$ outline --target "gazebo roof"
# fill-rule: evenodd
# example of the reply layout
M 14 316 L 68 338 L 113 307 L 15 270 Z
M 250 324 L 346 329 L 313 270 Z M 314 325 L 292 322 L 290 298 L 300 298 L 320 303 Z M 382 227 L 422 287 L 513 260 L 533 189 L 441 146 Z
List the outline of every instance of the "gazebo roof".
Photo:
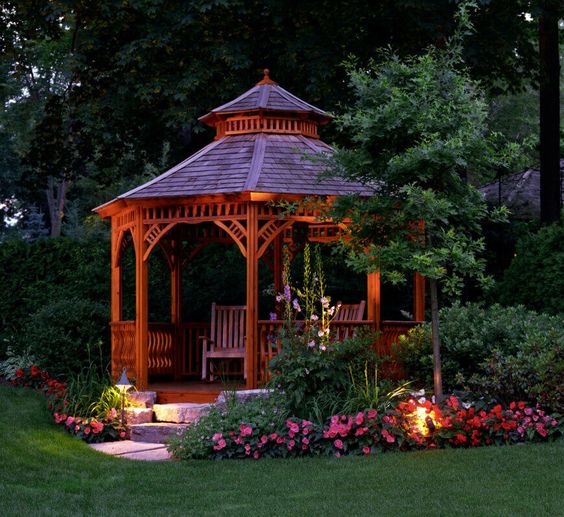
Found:
M 116 200 L 197 196 L 215 194 L 232 194 L 246 192 L 324 196 L 354 194 L 369 194 L 369 189 L 365 185 L 338 178 L 323 176 L 325 165 L 319 156 L 333 152 L 332 148 L 320 140 L 317 134 L 318 126 L 330 120 L 331 116 L 291 94 L 272 81 L 265 69 L 265 77 L 258 84 L 236 99 L 215 109 L 200 119 L 208 124 L 216 127 L 217 133 L 215 141 L 156 178 L 119 196 Z
M 316 115 L 318 119 L 321 123 L 325 123 L 333 118 L 330 114 L 306 102 L 292 94 L 270 79 L 269 74 L 269 69 L 264 69 L 264 78 L 253 87 L 235 99 L 214 109 L 209 113 L 199 118 L 199 120 L 212 126 L 219 115 L 230 114 L 237 112 L 247 112 L 259 110 L 268 110 L 281 112 L 304 113 Z

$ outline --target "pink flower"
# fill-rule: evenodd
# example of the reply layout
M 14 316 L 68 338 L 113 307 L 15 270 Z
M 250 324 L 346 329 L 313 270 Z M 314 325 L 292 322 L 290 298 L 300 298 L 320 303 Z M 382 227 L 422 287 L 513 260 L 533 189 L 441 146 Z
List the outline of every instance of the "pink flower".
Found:
M 69 427 L 74 423 L 74 418 L 71 416 L 69 416 L 66 420 L 65 424 L 68 428 Z
M 84 430 L 84 432 L 87 436 L 91 431 L 91 428 L 88 426 L 86 426 Z
M 103 431 L 104 427 L 104 424 L 101 422 L 96 421 L 92 421 L 91 424 L 92 432 L 95 434 L 97 434 Z
M 120 438 L 124 438 L 126 437 L 126 433 L 125 431 L 121 431 L 119 434 Z
M 524 413 L 529 416 L 531 416 L 533 413 L 533 409 L 529 407 L 524 409 Z
M 308 445 L 310 442 L 308 438 L 304 437 L 302 439 L 302 443 L 306 445 Z
M 338 450 L 335 455 L 337 457 L 335 458 L 340 458 L 341 456 L 341 454 Z
M 240 426 L 240 430 L 241 436 L 248 436 L 252 434 L 252 427 L 244 424 L 241 424 Z
M 369 409 L 367 412 L 367 418 L 371 420 L 377 417 L 377 411 L 373 409 Z
M 238 436 L 234 438 L 234 443 L 238 444 L 238 445 L 242 444 L 243 440 L 244 439 L 240 436 Z
M 296 435 L 295 434 L 294 432 L 290 430 L 288 433 L 288 435 L 291 439 L 292 438 Z
M 535 425 L 535 427 L 537 431 L 542 437 L 546 437 L 548 435 L 548 431 L 543 427 L 543 424 L 539 423 Z
M 220 439 L 218 443 L 215 445 L 213 447 L 214 450 L 220 450 L 226 447 L 226 442 L 224 439 Z
M 262 435 L 260 439 L 263 445 L 265 443 L 268 441 L 268 437 L 266 435 Z
M 382 436 L 388 443 L 392 443 L 395 441 L 395 437 L 391 434 L 385 429 L 383 429 L 382 432 Z
M 334 442 L 334 446 L 338 449 L 343 449 L 343 443 L 340 439 L 336 439 Z
M 278 437 L 277 433 L 273 433 L 269 435 L 270 440 L 274 441 L 274 439 L 275 441 Z
M 257 460 L 260 458 L 260 454 L 258 450 L 253 453 L 253 456 L 256 461 Z
M 364 447 L 362 450 L 365 455 L 369 455 L 371 451 L 370 447 Z
M 75 432 L 78 432 L 80 430 L 80 426 L 79 425 L 75 425 L 75 429 L 74 427 Z
M 216 442 L 217 441 L 223 437 L 222 433 L 215 433 L 212 438 L 212 441 Z
M 361 425 L 364 421 L 364 416 L 363 412 L 358 412 L 358 413 L 355 418 L 355 422 L 357 425 Z
M 286 425 L 290 430 L 290 431 L 294 433 L 298 433 L 300 429 L 298 424 L 295 423 L 291 421 L 287 421 Z

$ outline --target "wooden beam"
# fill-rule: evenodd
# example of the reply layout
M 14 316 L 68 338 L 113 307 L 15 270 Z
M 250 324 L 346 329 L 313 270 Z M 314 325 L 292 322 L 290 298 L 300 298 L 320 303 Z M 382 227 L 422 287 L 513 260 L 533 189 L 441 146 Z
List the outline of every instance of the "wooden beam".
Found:
M 112 217 L 111 244 L 111 323 L 121 321 L 122 317 L 122 275 L 121 260 L 118 260 L 116 257 L 120 252 L 118 240 L 117 219 Z M 114 332 L 112 332 L 111 353 L 111 369 L 112 375 L 117 381 L 117 375 L 123 365 L 116 364 L 116 348 L 118 344 L 113 341 L 116 339 Z
M 374 326 L 376 331 L 380 331 L 381 325 L 381 297 L 380 274 L 378 271 L 367 275 L 367 313 L 368 319 L 374 321 Z
M 425 321 L 425 277 L 424 277 L 418 273 L 414 273 L 414 296 L 413 317 L 415 321 Z
M 257 387 L 258 326 L 258 207 L 256 203 L 249 202 L 247 210 L 247 229 L 246 264 L 246 378 L 246 385 L 247 389 L 253 389 Z
M 183 367 L 182 363 L 184 355 L 182 329 L 181 325 L 182 321 L 182 291 L 181 287 L 182 281 L 182 258 L 181 253 L 182 245 L 181 234 L 177 226 L 172 232 L 171 237 L 173 240 L 172 246 L 171 269 L 171 323 L 175 325 L 174 341 L 175 351 L 174 356 L 175 360 L 174 365 L 174 376 L 175 380 L 180 380 Z
M 147 388 L 148 384 L 148 262 L 143 258 L 146 251 L 147 245 L 144 240 L 143 210 L 140 206 L 136 211 L 136 224 L 134 234 L 134 238 L 136 262 L 136 314 L 135 353 L 136 371 L 136 386 L 138 390 L 143 390 Z

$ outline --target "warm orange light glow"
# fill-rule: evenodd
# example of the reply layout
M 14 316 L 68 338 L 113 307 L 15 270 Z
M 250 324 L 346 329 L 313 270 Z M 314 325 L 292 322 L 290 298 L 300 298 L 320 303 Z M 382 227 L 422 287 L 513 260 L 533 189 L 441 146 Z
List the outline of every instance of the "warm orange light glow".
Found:
M 432 408 L 430 412 L 423 406 L 417 406 L 413 412 L 406 415 L 408 419 L 411 428 L 413 432 L 425 437 L 429 435 L 431 431 L 440 427 L 441 425 L 438 417 Z

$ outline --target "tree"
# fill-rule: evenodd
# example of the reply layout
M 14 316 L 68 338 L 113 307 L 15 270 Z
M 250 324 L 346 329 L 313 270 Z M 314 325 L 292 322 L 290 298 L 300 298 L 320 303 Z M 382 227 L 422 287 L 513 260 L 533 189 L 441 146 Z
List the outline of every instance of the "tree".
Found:
M 461 34 L 469 28 L 468 14 L 464 3 L 460 10 L 460 29 L 444 50 L 429 49 L 424 55 L 401 59 L 391 51 L 382 52 L 369 68 L 350 69 L 350 84 L 355 95 L 355 103 L 339 120 L 342 131 L 349 135 L 352 148 L 339 150 L 328 162 L 330 173 L 365 183 L 374 194 L 368 199 L 353 197 L 338 199 L 327 215 L 339 220 L 349 219 L 348 239 L 343 241 L 351 265 L 360 270 L 381 272 L 383 278 L 395 283 L 404 281 L 408 272 L 419 272 L 428 279 L 430 289 L 434 364 L 434 389 L 437 400 L 442 398 L 438 309 L 439 286 L 447 293 L 459 293 L 465 278 L 474 278 L 485 286 L 489 280 L 484 274 L 484 261 L 478 257 L 485 247 L 480 232 L 482 222 L 503 212 L 489 212 L 481 195 L 468 180 L 475 181 L 484 170 L 507 166 L 507 160 L 516 153 L 515 147 L 510 145 L 499 148 L 499 138 L 487 129 L 487 106 L 478 85 L 470 79 L 461 62 Z
M 207 143 L 211 137 L 196 117 L 247 89 L 265 66 L 270 67 L 276 80 L 298 95 L 331 111 L 349 99 L 345 69 L 339 65 L 352 53 L 363 67 L 378 49 L 391 43 L 400 55 L 418 54 L 428 45 L 443 47 L 454 28 L 455 3 L 442 0 L 377 0 L 367 9 L 364 0 L 350 0 L 345 8 L 335 1 L 247 0 L 161 0 L 125 1 L 57 0 L 39 3 L 34 0 L 0 1 L 0 21 L 6 29 L 0 32 L 0 69 L 5 112 L 0 115 L 0 140 L 3 144 L 0 159 L 0 185 L 12 212 L 36 205 L 49 215 L 45 191 L 50 175 L 53 179 L 53 222 L 60 221 L 60 200 L 79 206 L 82 217 L 93 207 L 132 184 L 148 165 L 159 163 L 166 145 L 171 144 L 166 168 Z M 475 34 L 469 38 L 463 52 L 473 77 L 481 79 L 492 92 L 519 89 L 536 75 L 536 53 L 531 37 L 531 25 L 523 18 L 530 0 L 479 0 Z M 499 19 L 505 20 L 500 31 Z
M 561 209 L 560 144 L 560 74 L 558 28 L 559 11 L 563 12 L 560 2 L 552 0 L 540 0 L 539 32 L 540 82 L 540 194 L 541 222 L 546 223 L 559 222 Z

